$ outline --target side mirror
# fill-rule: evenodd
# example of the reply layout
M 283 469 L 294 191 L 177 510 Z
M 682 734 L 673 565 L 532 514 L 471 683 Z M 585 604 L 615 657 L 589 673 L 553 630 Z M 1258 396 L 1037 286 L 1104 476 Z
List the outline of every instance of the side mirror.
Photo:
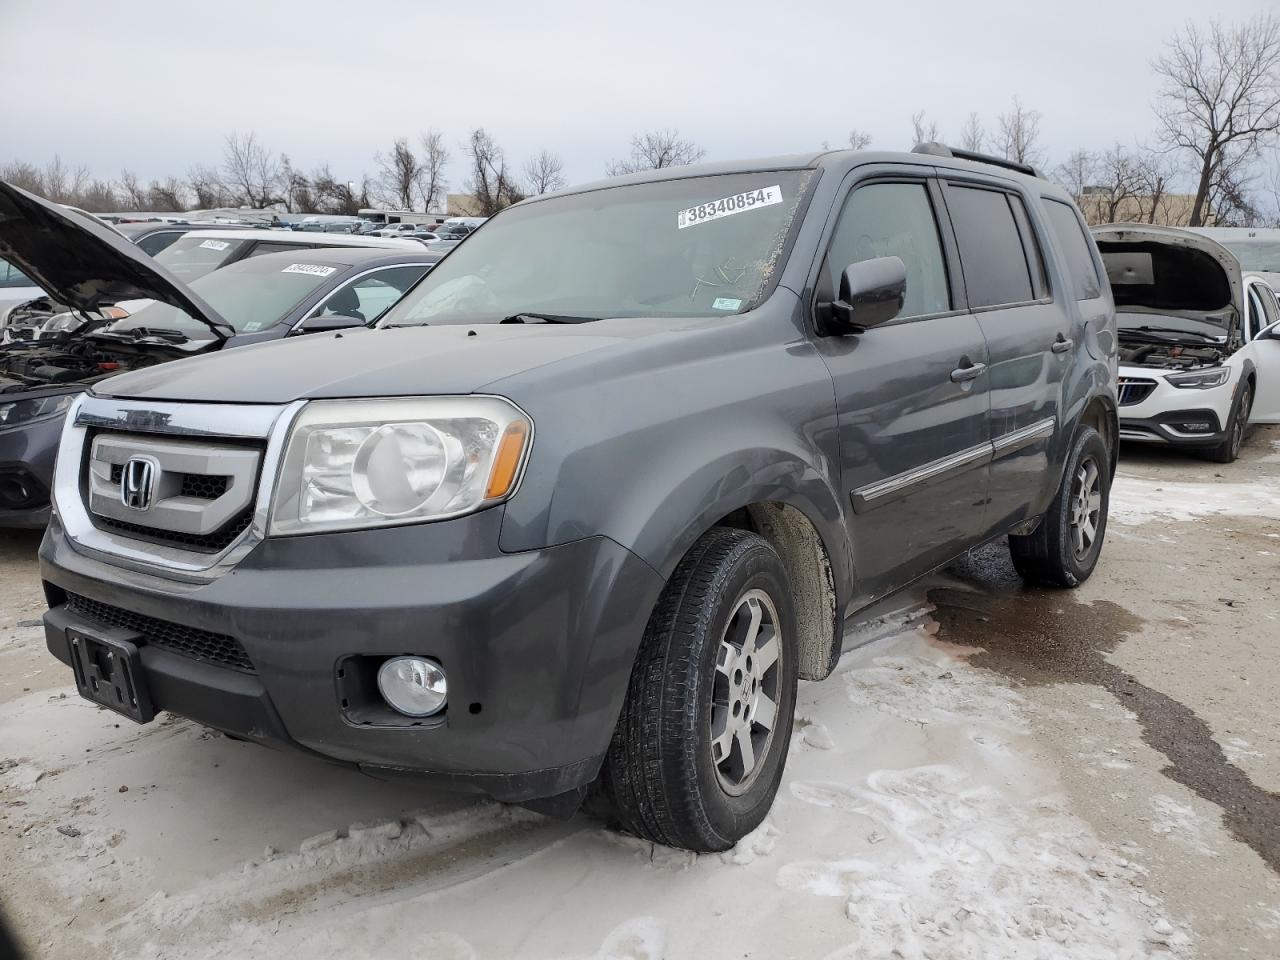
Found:
M 296 335 L 337 331 L 359 327 L 365 327 L 368 322 L 354 317 L 336 314 L 327 315 L 313 315 L 306 318 L 293 329 L 292 334 Z
M 904 304 L 906 288 L 906 267 L 898 256 L 888 256 L 859 262 L 849 265 L 842 274 L 838 299 L 826 305 L 825 317 L 821 317 L 824 334 L 841 335 L 861 333 L 898 316 Z

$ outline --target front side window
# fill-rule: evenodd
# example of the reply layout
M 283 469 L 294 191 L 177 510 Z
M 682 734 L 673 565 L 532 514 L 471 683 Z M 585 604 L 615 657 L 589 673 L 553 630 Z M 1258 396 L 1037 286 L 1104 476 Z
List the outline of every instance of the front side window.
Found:
M 393 304 L 430 268 L 426 265 L 389 268 L 354 281 L 331 295 L 317 313 L 322 316 L 331 315 L 349 316 L 367 322 L 374 322 Z
M 913 317 L 945 312 L 951 309 L 947 274 L 934 211 L 926 186 L 922 183 L 874 183 L 857 188 L 844 205 L 832 237 L 825 263 L 826 281 L 832 294 L 838 293 L 842 274 L 850 264 L 881 257 L 898 256 L 906 267 L 906 295 L 901 317 Z
M 137 241 L 137 246 L 144 252 L 153 257 L 171 245 L 184 235 L 181 231 L 164 231 L 150 234 Z
M 1001 191 L 952 184 L 946 197 L 959 248 L 969 306 L 975 308 L 1023 303 L 1036 299 L 1025 250 L 1008 194 Z
M 1260 293 L 1256 285 L 1250 285 L 1248 289 L 1247 305 L 1248 317 L 1248 333 L 1249 339 L 1255 337 L 1266 324 L 1265 313 Z
M 808 171 L 770 171 L 653 181 L 554 197 L 508 208 L 450 252 L 383 320 L 384 325 L 497 323 L 508 317 L 533 313 L 580 319 L 660 317 L 715 318 L 748 310 L 770 285 L 795 213 L 810 176 Z

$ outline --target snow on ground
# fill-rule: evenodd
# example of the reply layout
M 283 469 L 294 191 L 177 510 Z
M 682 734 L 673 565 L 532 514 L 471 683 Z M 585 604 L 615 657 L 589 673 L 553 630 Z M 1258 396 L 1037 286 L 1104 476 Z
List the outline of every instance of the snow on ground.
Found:
M 1271 479 L 1252 482 L 1184 482 L 1138 475 L 1122 469 L 1113 480 L 1109 510 L 1109 521 L 1127 525 L 1138 525 L 1154 519 L 1185 521 L 1207 516 L 1225 515 L 1266 517 L 1280 520 L 1280 482 Z
M 900 610 L 851 631 L 837 677 L 801 686 L 791 756 L 774 809 L 761 827 L 726 854 L 700 857 L 623 837 L 582 816 L 563 824 L 524 811 L 408 785 L 379 783 L 310 760 L 233 742 L 178 719 L 134 728 L 71 696 L 37 694 L 0 707 L 0 808 L 21 863 L 0 866 L 0 880 L 48 891 L 44 929 L 29 931 L 47 957 L 254 958 L 297 956 L 447 960 L 506 957 L 632 960 L 745 956 L 994 960 L 1183 958 L 1193 954 L 1187 935 L 1145 888 L 1139 850 L 1107 848 L 1070 810 L 1047 764 L 1036 757 L 1020 693 L 932 638 L 937 626 L 920 607 Z

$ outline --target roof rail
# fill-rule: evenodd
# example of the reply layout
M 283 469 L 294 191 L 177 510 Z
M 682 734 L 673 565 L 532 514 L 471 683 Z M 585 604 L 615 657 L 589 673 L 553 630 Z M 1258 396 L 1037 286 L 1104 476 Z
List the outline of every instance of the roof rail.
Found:
M 1038 170 L 1032 165 L 978 152 L 954 148 L 935 141 L 918 143 L 910 152 L 922 154 L 945 157 L 984 163 L 1001 167 L 1030 176 L 1043 179 Z

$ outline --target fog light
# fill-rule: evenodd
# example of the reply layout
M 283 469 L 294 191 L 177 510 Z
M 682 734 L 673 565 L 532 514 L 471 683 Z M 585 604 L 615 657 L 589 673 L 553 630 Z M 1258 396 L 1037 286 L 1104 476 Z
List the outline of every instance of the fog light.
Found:
M 447 695 L 447 684 L 445 672 L 439 664 L 431 660 L 418 657 L 398 657 L 387 660 L 379 669 L 377 679 L 379 689 L 386 702 L 399 713 L 414 717 L 426 717 L 438 712 L 445 706 Z
M 1177 424 L 1177 428 L 1185 432 L 1191 433 L 1212 432 L 1212 424 L 1206 421 L 1190 421 Z

